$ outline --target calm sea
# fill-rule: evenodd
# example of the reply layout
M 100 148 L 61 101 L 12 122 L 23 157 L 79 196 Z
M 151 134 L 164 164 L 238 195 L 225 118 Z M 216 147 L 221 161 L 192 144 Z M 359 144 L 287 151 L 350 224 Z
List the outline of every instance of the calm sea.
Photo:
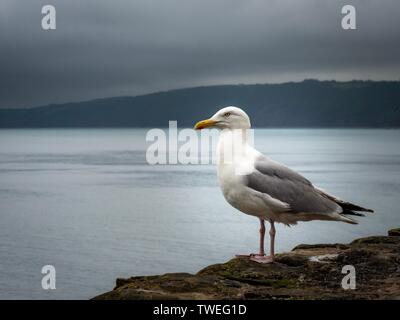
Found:
M 194 272 L 210 264 L 223 262 L 237 254 L 257 251 L 258 242 L 258 222 L 255 218 L 241 214 L 226 203 L 218 189 L 215 166 L 209 165 L 183 165 L 149 166 L 145 160 L 145 130 L 119 129 L 40 129 L 36 130 L 0 130 L 0 299 L 86 299 L 113 288 L 116 278 L 172 272 Z M 256 147 L 274 159 L 282 162 L 299 171 L 317 185 L 336 195 L 364 206 L 374 208 L 377 213 L 361 219 L 359 226 L 333 222 L 306 222 L 290 228 L 279 225 L 277 229 L 277 251 L 288 250 L 301 243 L 346 242 L 358 237 L 385 233 L 388 228 L 400 226 L 400 215 L 398 203 L 400 187 L 400 130 L 317 130 L 299 129 L 283 130 L 257 129 L 255 140 Z M 43 290 L 41 286 L 41 267 L 49 264 L 56 268 L 56 290 Z

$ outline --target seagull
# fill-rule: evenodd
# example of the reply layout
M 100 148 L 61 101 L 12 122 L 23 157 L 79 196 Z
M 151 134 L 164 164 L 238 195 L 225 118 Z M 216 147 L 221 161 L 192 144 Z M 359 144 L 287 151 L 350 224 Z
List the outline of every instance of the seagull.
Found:
M 241 108 L 230 106 L 221 109 L 209 119 L 197 122 L 194 129 L 199 130 L 207 128 L 216 128 L 221 130 L 217 147 L 217 171 L 219 184 L 225 199 L 229 204 L 243 213 L 257 217 L 260 222 L 260 232 L 259 253 L 246 255 L 250 260 L 261 263 L 270 263 L 275 261 L 275 222 L 287 225 L 295 225 L 299 221 L 323 220 L 344 222 L 352 224 L 359 223 L 348 216 L 365 216 L 360 212 L 373 212 L 373 211 L 340 199 L 315 186 L 308 180 L 298 173 L 264 155 L 252 147 L 249 142 L 248 132 L 251 127 L 250 118 Z M 270 222 L 270 255 L 266 256 L 264 248 L 265 221 Z

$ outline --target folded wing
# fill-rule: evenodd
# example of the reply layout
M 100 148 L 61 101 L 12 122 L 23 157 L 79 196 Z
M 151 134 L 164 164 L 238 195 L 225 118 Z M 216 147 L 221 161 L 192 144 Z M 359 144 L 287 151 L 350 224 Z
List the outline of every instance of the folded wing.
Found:
M 291 213 L 306 213 L 324 215 L 340 214 L 349 215 L 363 215 L 353 211 L 359 211 L 372 212 L 372 210 L 361 207 L 342 200 L 327 193 L 321 189 L 317 188 L 308 180 L 296 172 L 287 167 L 264 156 L 259 156 L 254 163 L 255 170 L 250 174 L 246 176 L 246 183 L 248 187 L 280 201 L 288 204 Z

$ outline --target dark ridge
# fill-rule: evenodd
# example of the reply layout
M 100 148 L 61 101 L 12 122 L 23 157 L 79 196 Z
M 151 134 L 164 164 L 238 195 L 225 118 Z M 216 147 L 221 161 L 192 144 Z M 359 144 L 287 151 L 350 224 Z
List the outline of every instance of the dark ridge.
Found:
M 346 128 L 358 127 L 377 128 L 394 128 L 400 126 L 400 81 L 354 81 L 346 82 L 306 80 L 298 83 L 239 85 L 223 85 L 182 89 L 131 97 L 121 97 L 107 98 L 75 103 L 56 104 L 27 109 L 0 109 L 0 127 L 4 128 L 80 127 L 168 127 L 168 120 L 177 120 L 180 127 L 192 127 L 197 120 L 208 117 L 221 107 L 229 105 L 239 106 L 248 112 L 254 127 L 307 127 Z

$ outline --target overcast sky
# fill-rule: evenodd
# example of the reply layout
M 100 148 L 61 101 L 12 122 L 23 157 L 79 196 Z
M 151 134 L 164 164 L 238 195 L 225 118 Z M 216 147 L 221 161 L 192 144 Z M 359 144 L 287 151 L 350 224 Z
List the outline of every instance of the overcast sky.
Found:
M 353 79 L 400 80 L 400 0 L 394 0 L 205 0 L 0 0 L 0 108 L 30 107 L 44 104 L 85 100 L 102 97 L 140 94 L 163 90 L 202 85 L 299 81 L 308 78 L 348 80 Z M 57 12 L 57 30 L 44 32 L 41 27 L 41 7 L 46 4 L 55 5 Z M 341 25 L 341 7 L 346 4 L 355 5 L 357 12 L 357 30 L 342 30 Z

